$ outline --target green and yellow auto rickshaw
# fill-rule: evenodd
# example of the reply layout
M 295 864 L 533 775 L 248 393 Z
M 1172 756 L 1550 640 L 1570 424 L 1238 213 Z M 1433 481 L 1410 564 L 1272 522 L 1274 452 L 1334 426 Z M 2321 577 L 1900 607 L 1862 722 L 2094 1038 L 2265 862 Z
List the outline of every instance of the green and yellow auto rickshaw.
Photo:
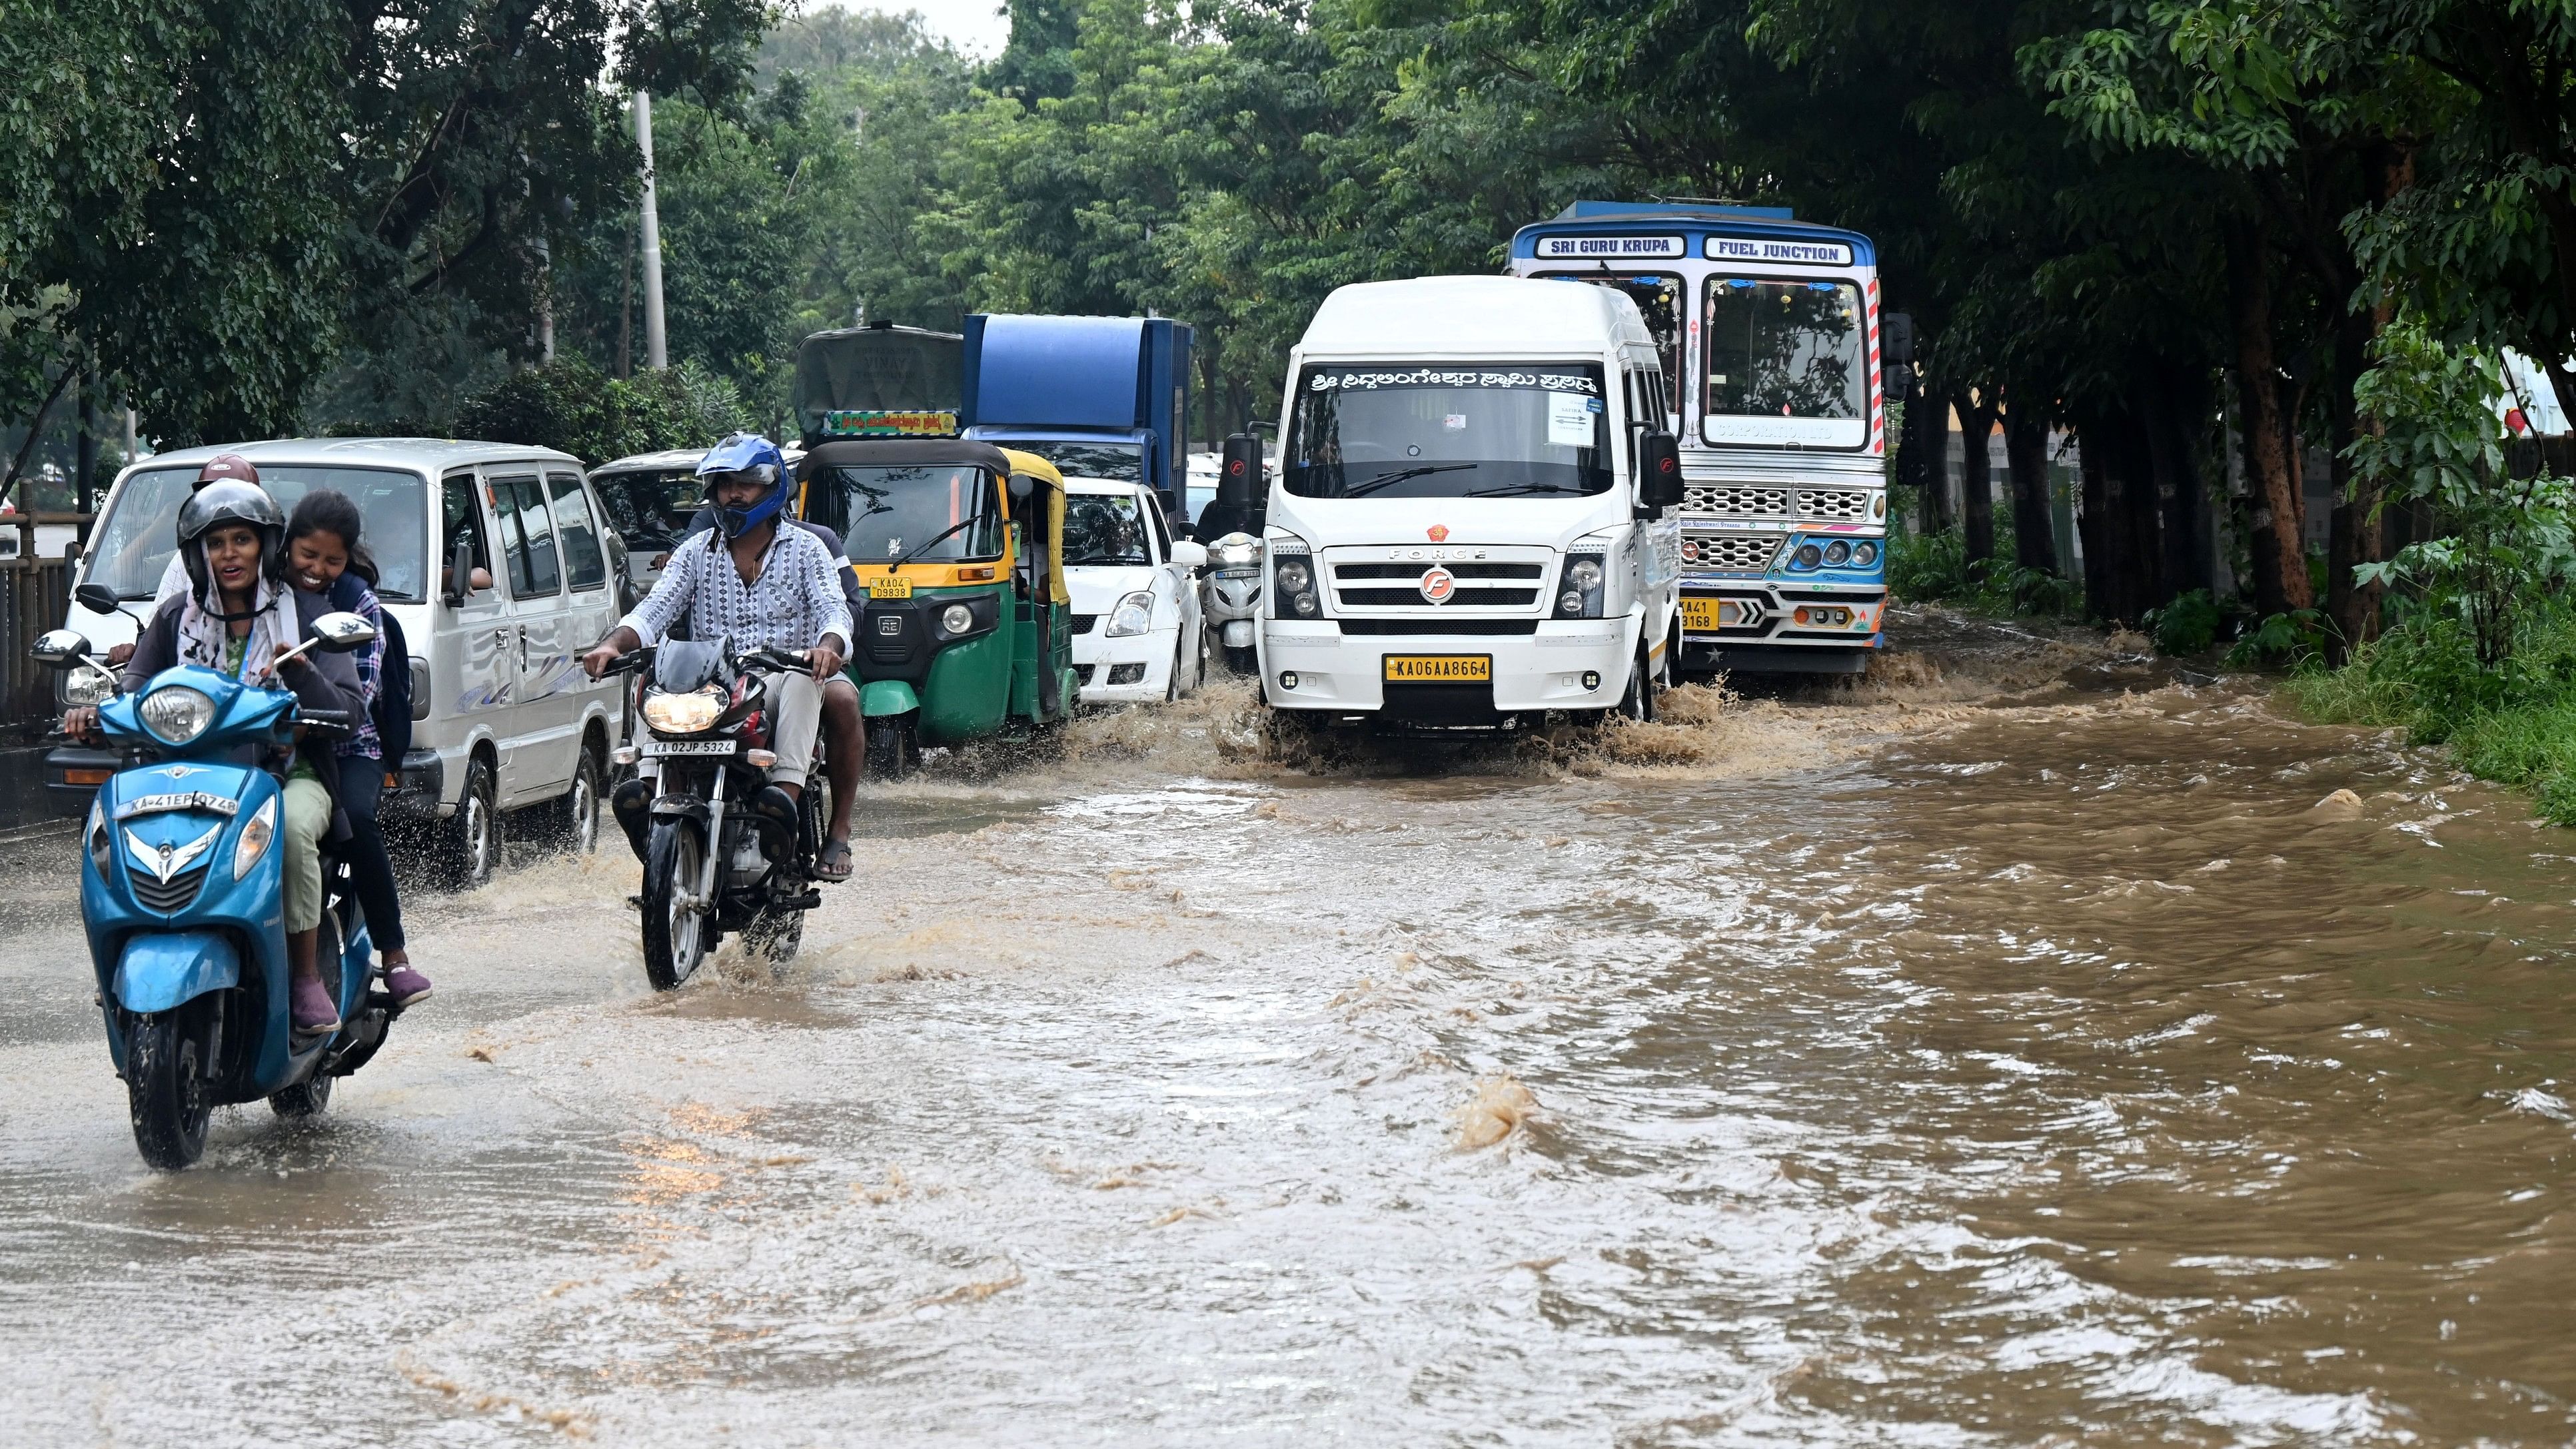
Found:
M 884 779 L 910 770 L 925 745 L 954 745 L 998 735 L 1042 736 L 1062 727 L 1078 695 L 1070 657 L 1071 613 L 1060 548 L 1066 498 L 1060 473 L 1042 457 L 951 437 L 838 438 L 815 445 L 799 466 L 799 515 L 836 531 L 868 597 L 846 672 L 860 686 L 870 772 Z

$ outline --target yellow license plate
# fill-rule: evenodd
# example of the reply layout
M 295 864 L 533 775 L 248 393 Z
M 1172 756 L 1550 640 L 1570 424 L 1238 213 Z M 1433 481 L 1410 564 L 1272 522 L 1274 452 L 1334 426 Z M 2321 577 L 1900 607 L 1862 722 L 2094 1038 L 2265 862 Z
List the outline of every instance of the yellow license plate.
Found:
M 1491 679 L 1491 656 L 1409 656 L 1389 655 L 1384 658 L 1384 680 L 1392 682 L 1487 682 Z
M 1682 598 L 1683 625 L 1686 632 L 1712 632 L 1735 625 L 1739 620 L 1739 609 L 1730 602 L 1708 597 L 1687 597 Z
M 897 575 L 871 575 L 868 580 L 868 596 L 873 599 L 909 599 L 914 591 L 910 578 Z

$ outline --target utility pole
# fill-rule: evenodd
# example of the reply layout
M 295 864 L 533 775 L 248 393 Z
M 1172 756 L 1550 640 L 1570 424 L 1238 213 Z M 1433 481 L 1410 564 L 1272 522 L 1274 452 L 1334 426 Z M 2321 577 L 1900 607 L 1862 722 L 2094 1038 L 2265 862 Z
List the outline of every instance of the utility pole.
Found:
M 638 90 L 633 97 L 634 128 L 643 163 L 643 185 L 640 207 L 640 244 L 644 300 L 647 366 L 656 370 L 668 367 L 651 122 L 650 93 Z

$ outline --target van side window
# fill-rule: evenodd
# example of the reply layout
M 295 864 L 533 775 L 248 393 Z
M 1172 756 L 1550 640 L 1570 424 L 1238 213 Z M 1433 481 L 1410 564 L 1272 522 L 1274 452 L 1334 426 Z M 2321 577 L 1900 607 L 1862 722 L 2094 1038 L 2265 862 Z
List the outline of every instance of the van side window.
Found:
M 578 476 L 550 472 L 548 479 L 554 523 L 571 589 L 577 592 L 603 587 L 608 581 L 608 567 L 587 495 Z
M 446 572 L 460 537 L 470 540 L 472 567 L 485 571 L 490 578 L 491 557 L 484 531 L 480 509 L 474 505 L 479 486 L 475 475 L 470 471 L 448 474 L 442 481 L 442 549 L 438 564 L 442 590 L 446 581 Z
M 494 510 L 507 563 L 513 597 L 521 599 L 554 595 L 560 591 L 561 581 L 553 530 L 545 506 L 541 485 L 533 474 L 492 479 L 489 484 Z

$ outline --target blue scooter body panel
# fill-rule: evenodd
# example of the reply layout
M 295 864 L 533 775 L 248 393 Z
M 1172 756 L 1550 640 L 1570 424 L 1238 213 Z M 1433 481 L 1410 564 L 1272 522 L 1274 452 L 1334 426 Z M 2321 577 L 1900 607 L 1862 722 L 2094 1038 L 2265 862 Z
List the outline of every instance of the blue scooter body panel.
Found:
M 238 985 L 241 959 L 230 940 L 212 930 L 144 932 L 129 937 L 115 972 L 114 998 L 130 1012 L 147 1013 L 169 1010 L 205 992 Z

